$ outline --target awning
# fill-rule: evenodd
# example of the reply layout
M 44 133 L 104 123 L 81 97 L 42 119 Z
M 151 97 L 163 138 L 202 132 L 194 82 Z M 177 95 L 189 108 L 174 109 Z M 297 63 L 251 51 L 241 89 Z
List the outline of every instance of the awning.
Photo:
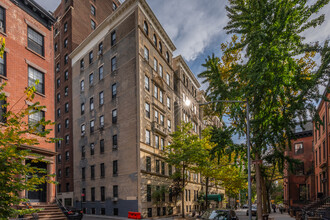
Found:
M 208 200 L 213 200 L 217 202 L 218 202 L 222 201 L 223 195 L 221 194 L 211 194 L 207 196 Z M 204 194 L 204 199 L 205 201 L 206 197 Z

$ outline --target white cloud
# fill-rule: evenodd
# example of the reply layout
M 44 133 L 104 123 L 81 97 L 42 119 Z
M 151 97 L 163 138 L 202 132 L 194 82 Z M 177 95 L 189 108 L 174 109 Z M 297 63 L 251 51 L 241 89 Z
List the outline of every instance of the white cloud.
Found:
M 166 31 L 177 47 L 176 55 L 180 54 L 188 61 L 195 60 L 211 43 L 216 38 L 220 38 L 221 35 L 225 35 L 223 28 L 226 24 L 228 20 L 226 15 L 225 6 L 228 1 L 220 0 L 209 0 L 205 1 L 197 0 L 165 0 L 167 1 L 159 0 L 148 0 L 148 2 Z

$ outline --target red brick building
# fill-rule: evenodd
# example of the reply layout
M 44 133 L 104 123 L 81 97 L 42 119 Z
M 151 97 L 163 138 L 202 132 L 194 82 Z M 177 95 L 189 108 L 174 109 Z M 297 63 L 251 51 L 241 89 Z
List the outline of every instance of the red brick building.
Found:
M 314 143 L 315 177 L 315 190 L 317 193 L 319 198 L 324 197 L 330 196 L 330 183 L 329 179 L 330 173 L 330 156 L 329 152 L 330 148 L 329 138 L 330 132 L 329 133 L 330 127 L 330 105 L 328 101 L 322 100 L 318 107 L 317 112 L 322 122 L 323 123 L 313 122 L 314 136 Z M 325 90 L 324 96 L 330 99 L 330 95 L 329 91 Z M 328 88 L 329 90 L 329 83 Z
M 37 91 L 34 99 L 47 107 L 42 112 L 31 115 L 28 120 L 39 120 L 44 117 L 48 120 L 54 121 L 54 86 L 53 35 L 52 26 L 55 19 L 46 11 L 32 0 L 2 0 L 0 3 L 0 37 L 5 39 L 6 44 L 4 57 L 0 61 L 0 83 L 8 83 L 4 90 L 7 97 L 7 102 L 13 105 L 15 103 L 15 109 L 20 109 L 27 105 L 32 104 L 24 99 L 24 92 L 27 87 L 31 85 L 35 85 L 35 81 L 38 79 L 39 83 L 36 87 Z M 42 155 L 49 163 L 41 163 L 37 166 L 47 169 L 48 173 L 55 173 L 55 154 L 55 144 L 47 143 L 40 141 L 40 145 L 36 146 L 25 146 L 34 152 Z M 25 192 L 25 196 L 33 202 L 52 202 L 55 197 L 55 185 L 51 184 L 45 184 L 41 186 L 44 190 L 36 192 Z M 50 136 L 55 136 L 54 132 L 51 132 Z
M 294 170 L 296 172 L 290 172 L 287 168 L 284 172 L 284 202 L 287 207 L 294 208 L 300 208 L 311 200 L 315 200 L 314 181 L 313 152 L 313 126 L 312 122 L 308 122 L 302 130 L 300 126 L 296 126 L 295 135 L 296 139 L 291 141 L 291 149 L 289 149 L 285 152 L 286 156 L 289 156 L 294 159 L 300 160 L 302 164 L 297 166 Z
M 57 187 L 57 198 L 61 200 L 65 206 L 73 206 L 73 196 L 74 186 L 73 175 L 75 171 L 73 169 L 73 141 L 72 118 L 72 75 L 71 60 L 68 56 L 94 29 L 120 5 L 119 0 L 103 0 L 99 1 L 91 0 L 62 0 L 61 3 L 55 11 L 54 14 L 57 20 L 54 26 L 55 79 L 55 97 L 56 131 L 56 137 L 64 139 L 58 143 L 56 149 L 58 153 L 57 168 L 57 180 L 59 183 Z

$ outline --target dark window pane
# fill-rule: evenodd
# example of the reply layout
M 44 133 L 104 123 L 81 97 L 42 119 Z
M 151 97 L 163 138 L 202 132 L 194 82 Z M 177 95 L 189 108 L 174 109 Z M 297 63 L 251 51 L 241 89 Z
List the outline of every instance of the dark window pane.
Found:
M 28 47 L 32 50 L 41 55 L 44 56 L 44 37 L 40 34 L 34 30 L 32 28 L 28 27 Z

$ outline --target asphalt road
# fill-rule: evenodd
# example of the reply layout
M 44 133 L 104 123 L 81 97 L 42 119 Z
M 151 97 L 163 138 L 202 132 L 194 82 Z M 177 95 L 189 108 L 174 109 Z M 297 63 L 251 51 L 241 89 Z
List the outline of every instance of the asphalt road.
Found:
M 247 220 L 249 219 L 247 215 L 246 217 L 246 213 L 247 209 L 239 209 L 235 211 L 237 215 L 239 218 L 239 220 Z M 251 218 L 254 220 L 257 218 L 254 216 Z

